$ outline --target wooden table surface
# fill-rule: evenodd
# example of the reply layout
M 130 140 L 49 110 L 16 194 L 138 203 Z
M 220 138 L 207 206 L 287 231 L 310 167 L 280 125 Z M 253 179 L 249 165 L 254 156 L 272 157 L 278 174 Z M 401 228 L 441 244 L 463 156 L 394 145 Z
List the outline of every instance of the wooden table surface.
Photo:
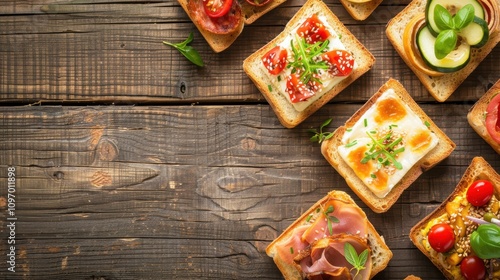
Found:
M 408 0 L 385 0 L 367 20 L 359 22 L 352 19 L 337 0 L 324 1 L 377 59 L 372 69 L 302 124 L 292 129 L 284 128 L 258 90 L 242 70 L 242 61 L 279 33 L 305 0 L 289 0 L 244 29 L 233 45 L 221 54 L 213 52 L 177 1 L 97 0 L 3 0 L 0 6 L 0 195 L 0 279 L 282 279 L 281 274 L 265 252 L 266 246 L 306 209 L 332 189 L 343 190 L 352 195 L 395 254 L 387 268 L 375 279 L 402 279 L 412 273 L 427 279 L 443 279 L 442 274 L 413 245 L 407 236 L 411 227 L 440 204 L 451 192 L 474 156 L 483 156 L 495 169 L 500 170 L 500 156 L 468 126 L 466 115 L 471 106 L 500 78 L 500 46 L 496 48 L 445 103 L 437 103 L 427 92 L 395 51 L 385 36 L 385 27 L 389 19 L 404 8 Z M 399 80 L 432 119 L 457 145 L 455 151 L 445 160 L 419 178 L 387 213 L 377 214 L 365 206 L 321 155 L 319 145 L 309 141 L 309 131 L 330 117 L 334 119 L 328 129 L 333 130 L 345 122 L 390 77 Z M 178 42 L 183 40 L 194 31 L 193 47 L 199 51 L 207 66 L 200 68 L 190 63 L 174 49 L 162 44 L 163 40 Z M 10 255 L 14 252 L 15 272 L 8 271 Z M 8 187 L 15 187 L 15 201 L 8 201 Z M 7 184 L 15 174 L 15 185 Z

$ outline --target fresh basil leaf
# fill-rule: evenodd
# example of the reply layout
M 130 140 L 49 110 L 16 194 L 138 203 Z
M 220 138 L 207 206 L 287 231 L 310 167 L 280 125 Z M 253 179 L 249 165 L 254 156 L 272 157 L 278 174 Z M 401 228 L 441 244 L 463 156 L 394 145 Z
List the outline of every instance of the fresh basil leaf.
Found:
M 437 4 L 434 10 L 434 20 L 438 28 L 441 30 L 453 29 L 454 27 L 454 23 L 453 18 L 450 12 L 440 4 Z
M 356 251 L 355 250 L 355 249 L 350 243 L 346 242 L 344 246 L 344 251 L 345 257 L 348 262 L 355 267 L 357 266 L 358 262 L 358 256 Z
M 369 249 L 365 249 L 359 256 L 359 263 L 364 269 L 364 266 L 368 258 L 369 251 L 367 250 Z
M 325 127 L 326 126 L 327 126 L 332 122 L 332 118 L 328 118 L 330 119 L 325 120 L 320 127 L 321 129 Z
M 470 24 L 473 20 L 475 15 L 474 14 L 475 11 L 473 6 L 471 5 L 473 4 L 467 4 L 459 10 L 455 16 L 454 15 L 453 20 L 455 28 L 459 30 L 465 27 Z
M 494 224 L 484 224 L 479 226 L 471 235 L 470 240 L 470 244 L 473 250 L 476 255 L 483 259 L 489 259 L 500 258 L 500 227 Z
M 457 33 L 453 30 L 445 30 L 440 32 L 436 39 L 434 49 L 436 58 L 441 59 L 442 59 L 448 55 L 449 53 L 455 49 L 458 38 Z
M 163 44 L 171 46 L 175 48 L 182 54 L 190 61 L 196 65 L 201 67 L 205 65 L 201 57 L 197 51 L 192 47 L 188 45 L 193 39 L 194 37 L 192 32 L 191 32 L 188 37 L 187 39 L 182 42 L 178 43 L 171 43 L 163 40 Z

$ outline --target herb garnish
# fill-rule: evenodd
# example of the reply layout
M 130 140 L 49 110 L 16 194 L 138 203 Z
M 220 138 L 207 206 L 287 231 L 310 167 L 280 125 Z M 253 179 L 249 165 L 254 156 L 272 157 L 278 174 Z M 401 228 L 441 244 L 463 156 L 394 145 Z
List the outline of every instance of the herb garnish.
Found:
M 332 119 L 330 119 L 332 118 L 328 119 L 322 123 L 319 129 L 319 131 L 315 129 L 310 129 L 309 132 L 314 134 L 310 139 L 310 141 L 315 142 L 321 143 L 322 142 L 325 140 L 329 139 L 333 136 L 333 132 L 323 132 L 323 128 L 327 126 L 331 123 Z
M 372 141 L 371 146 L 368 152 L 365 152 L 365 157 L 361 161 L 362 164 L 366 163 L 370 160 L 377 160 L 381 165 L 387 166 L 392 163 L 396 168 L 400 170 L 403 168 L 401 163 L 394 158 L 398 155 L 397 154 L 402 152 L 406 149 L 403 147 L 396 149 L 393 148 L 402 141 L 402 137 L 392 140 L 393 136 L 393 132 L 391 129 L 385 136 L 378 140 L 374 138 L 369 132 L 365 132 Z
M 329 67 L 325 61 L 316 59 L 316 56 L 320 55 L 326 51 L 329 44 L 329 40 L 319 41 L 313 44 L 308 44 L 304 38 L 300 38 L 296 36 L 295 41 L 291 39 L 292 59 L 287 66 L 288 68 L 292 68 L 292 73 L 297 72 L 300 76 L 300 80 L 305 84 L 309 83 L 312 80 L 321 84 L 323 83 L 319 79 L 314 77 L 314 74 L 317 74 L 319 69 L 328 69 Z
M 334 207 L 331 205 L 324 211 L 324 215 L 325 215 L 327 220 L 327 224 L 328 230 L 330 235 L 333 235 L 333 227 L 332 223 L 339 223 L 339 219 L 333 216 L 328 215 L 330 214 L 334 211 Z
M 436 38 L 434 49 L 436 58 L 442 59 L 455 49 L 458 38 L 458 32 L 470 24 L 474 19 L 474 8 L 471 3 L 464 6 L 453 16 L 451 14 L 448 10 L 441 5 L 437 4 L 434 11 L 434 19 L 438 28 L 441 30 Z
M 178 43 L 172 43 L 164 41 L 163 40 L 163 44 L 171 46 L 175 48 L 182 54 L 190 61 L 196 65 L 202 67 L 204 66 L 204 63 L 199 54 L 194 48 L 188 45 L 193 39 L 194 37 L 193 33 L 191 32 L 186 40 L 182 42 Z
M 354 278 L 358 275 L 361 270 L 365 269 L 365 264 L 368 258 L 368 253 L 369 253 L 368 249 L 366 249 L 358 255 L 355 249 L 350 243 L 346 242 L 344 246 L 344 252 L 346 260 L 354 267 L 350 270 L 355 269 L 357 270 L 355 276 L 352 278 Z

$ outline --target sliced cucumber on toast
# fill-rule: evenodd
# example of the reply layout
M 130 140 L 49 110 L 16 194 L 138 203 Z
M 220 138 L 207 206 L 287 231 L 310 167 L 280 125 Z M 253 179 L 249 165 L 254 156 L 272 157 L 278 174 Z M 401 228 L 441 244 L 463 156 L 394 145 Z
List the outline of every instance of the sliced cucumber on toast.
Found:
M 442 6 L 448 10 L 452 15 L 456 13 L 459 9 L 468 4 L 471 4 L 474 8 L 474 15 L 479 18 L 484 20 L 485 14 L 484 16 L 484 11 L 482 5 L 476 0 L 428 0 L 426 6 L 425 11 L 425 15 L 428 26 L 429 24 L 430 32 L 435 36 L 437 36 L 441 30 L 435 21 L 435 9 L 438 4 Z

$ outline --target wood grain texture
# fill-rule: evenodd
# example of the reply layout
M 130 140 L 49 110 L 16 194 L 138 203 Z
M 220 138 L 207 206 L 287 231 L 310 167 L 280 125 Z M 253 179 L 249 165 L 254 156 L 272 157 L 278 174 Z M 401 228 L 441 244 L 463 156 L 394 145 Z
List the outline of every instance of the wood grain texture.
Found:
M 335 117 L 328 129 L 337 128 L 358 108 L 358 104 L 329 104 L 294 130 L 281 127 L 269 105 L 254 104 L 227 106 L 115 106 L 93 107 L 43 106 L 1 107 L 0 178 L 6 178 L 7 166 L 16 166 L 17 188 L 17 227 L 18 271 L 13 279 L 175 279 L 280 279 L 281 275 L 270 258 L 265 255 L 265 247 L 298 216 L 331 189 L 343 190 L 352 195 L 396 255 L 386 269 L 375 279 L 402 279 L 409 274 L 417 274 L 426 279 L 440 279 L 443 275 L 409 242 L 408 233 L 412 226 L 435 208 L 451 191 L 474 156 L 481 155 L 496 168 L 500 168 L 500 160 L 488 145 L 468 127 L 465 113 L 470 106 L 466 104 L 455 104 L 444 110 L 432 104 L 422 104 L 422 108 L 458 145 L 450 157 L 420 177 L 388 212 L 379 215 L 372 212 L 352 193 L 343 180 L 322 156 L 318 145 L 310 142 L 308 129 L 315 127 L 328 117 Z M 6 211 L 0 211 L 0 236 L 6 241 Z M 1 188 L 0 199 L 6 200 L 6 188 Z M 6 262 L 0 262 L 0 272 L 6 272 Z M 2 241 L 0 248 L 5 251 L 7 244 Z

